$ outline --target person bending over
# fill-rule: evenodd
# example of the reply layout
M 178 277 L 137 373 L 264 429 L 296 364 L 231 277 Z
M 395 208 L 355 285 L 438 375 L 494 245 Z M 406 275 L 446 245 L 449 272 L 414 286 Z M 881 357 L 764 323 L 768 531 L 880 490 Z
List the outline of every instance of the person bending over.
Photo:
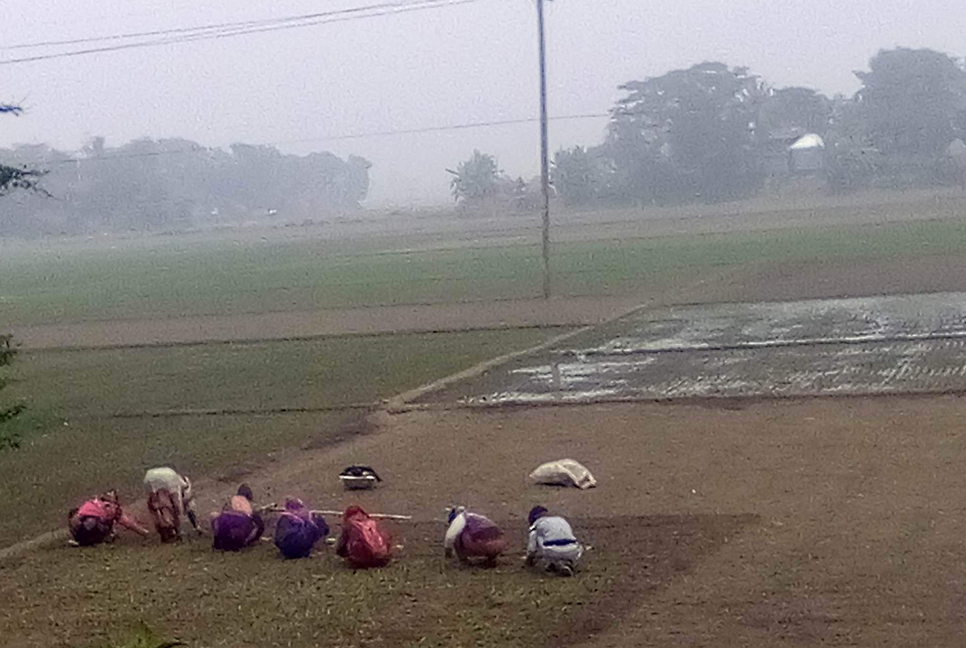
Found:
M 199 536 L 202 532 L 199 526 L 194 508 L 194 498 L 190 480 L 169 467 L 158 467 L 147 470 L 143 482 L 148 501 L 148 507 L 154 519 L 156 528 L 163 542 L 181 539 L 181 517 L 185 514 Z
M 576 538 L 569 523 L 562 517 L 549 515 L 548 510 L 542 506 L 536 506 L 529 512 L 528 521 L 530 525 L 526 561 L 529 566 L 542 565 L 547 571 L 565 576 L 572 576 L 583 553 L 583 548 Z
M 220 512 L 212 513 L 212 525 L 213 549 L 227 551 L 238 551 L 257 542 L 264 532 L 265 525 L 260 512 L 253 508 L 253 494 L 249 486 L 241 484 L 235 495 L 231 497 Z
M 470 562 L 476 560 L 492 565 L 506 549 L 507 545 L 503 530 L 496 524 L 485 516 L 467 511 L 464 507 L 458 507 L 451 510 L 448 518 L 450 523 L 444 539 L 444 548 L 446 557 L 456 555 L 461 562 Z
M 277 522 L 275 532 L 275 544 L 283 556 L 288 559 L 309 557 L 316 543 L 330 532 L 327 523 L 320 514 L 313 514 L 299 498 L 286 498 L 285 510 L 280 516 Z
M 357 506 L 350 506 L 343 514 L 342 532 L 336 547 L 337 555 L 344 558 L 353 568 L 383 567 L 391 561 L 391 539 L 389 534 L 379 526 L 376 520 L 370 517 L 364 510 Z
M 107 541 L 113 541 L 115 537 L 115 525 L 119 524 L 144 536 L 151 533 L 135 519 L 125 514 L 121 508 L 117 492 L 113 489 L 86 501 L 79 507 L 70 511 L 68 515 L 68 527 L 74 542 L 81 546 L 91 546 Z

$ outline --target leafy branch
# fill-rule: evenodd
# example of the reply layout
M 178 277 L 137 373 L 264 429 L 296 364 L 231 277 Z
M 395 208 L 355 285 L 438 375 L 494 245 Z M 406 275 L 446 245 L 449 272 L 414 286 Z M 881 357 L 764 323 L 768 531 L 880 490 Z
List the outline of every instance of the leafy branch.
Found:
M 8 366 L 13 362 L 18 350 L 13 343 L 12 334 L 0 335 L 0 367 Z M 8 449 L 18 449 L 20 445 L 20 437 L 15 433 L 6 433 L 0 432 L 0 451 Z M 22 404 L 16 404 L 8 408 L 0 408 L 0 425 L 8 422 L 23 412 L 26 407 Z M 0 376 L 0 390 L 6 387 L 10 381 Z

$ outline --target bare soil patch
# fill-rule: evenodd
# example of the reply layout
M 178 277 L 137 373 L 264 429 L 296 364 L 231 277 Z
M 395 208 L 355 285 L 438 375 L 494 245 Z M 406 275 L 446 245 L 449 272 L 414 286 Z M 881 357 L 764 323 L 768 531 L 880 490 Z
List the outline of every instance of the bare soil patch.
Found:
M 966 440 L 960 421 L 966 412 L 966 400 L 951 396 L 744 402 L 741 409 L 679 405 L 618 405 L 414 414 L 396 417 L 392 432 L 289 467 L 289 476 L 273 475 L 273 484 L 307 484 L 306 475 L 326 475 L 349 456 L 387 467 L 389 487 L 363 496 L 372 509 L 405 510 L 420 501 L 419 509 L 430 515 L 456 500 L 477 507 L 503 519 L 519 519 L 535 501 L 590 522 L 614 516 L 755 516 L 756 522 L 745 526 L 680 577 L 635 605 L 591 640 L 594 646 L 658 645 L 859 645 L 863 646 L 958 645 L 966 620 L 960 603 L 966 594 L 964 488 L 960 473 Z M 587 463 L 601 482 L 594 491 L 543 489 L 526 485 L 524 477 L 538 462 L 568 455 Z M 600 552 L 634 551 L 630 535 L 597 548 Z M 324 488 L 319 491 L 344 502 L 345 495 Z
M 183 345 L 197 342 L 308 339 L 329 336 L 365 335 L 509 328 L 564 327 L 595 324 L 640 303 L 640 296 L 613 297 L 569 297 L 546 300 L 515 300 L 453 304 L 433 304 L 305 311 L 78 322 L 16 327 L 12 332 L 25 348 L 88 347 L 117 347 L 147 345 Z
M 851 259 L 816 261 L 801 261 L 771 264 L 750 270 L 747 274 L 717 287 L 720 291 L 718 301 L 785 301 L 899 294 L 911 294 L 962 291 L 966 285 L 966 254 L 921 256 L 912 254 L 884 259 Z

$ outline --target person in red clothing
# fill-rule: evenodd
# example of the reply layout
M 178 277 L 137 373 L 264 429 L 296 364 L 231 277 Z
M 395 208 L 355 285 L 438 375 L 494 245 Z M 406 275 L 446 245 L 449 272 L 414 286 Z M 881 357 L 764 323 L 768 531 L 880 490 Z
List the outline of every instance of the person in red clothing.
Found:
M 78 508 L 71 510 L 68 515 L 68 527 L 74 541 L 81 546 L 90 546 L 114 539 L 115 535 L 115 524 L 119 524 L 144 536 L 149 535 L 149 531 L 135 519 L 123 513 L 116 491 L 114 489 L 85 502 Z
M 364 510 L 357 506 L 350 506 L 343 514 L 342 532 L 336 547 L 337 555 L 344 558 L 352 567 L 359 568 L 381 567 L 387 565 L 391 559 L 391 539 L 389 534 L 378 525 L 377 521 L 369 516 Z

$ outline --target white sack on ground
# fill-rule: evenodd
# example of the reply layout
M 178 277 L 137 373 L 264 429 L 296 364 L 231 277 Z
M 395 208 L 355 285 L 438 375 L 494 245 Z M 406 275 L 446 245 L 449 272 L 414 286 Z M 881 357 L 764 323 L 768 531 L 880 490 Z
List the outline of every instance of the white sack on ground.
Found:
M 530 474 L 530 479 L 538 484 L 568 486 L 572 486 L 582 489 L 586 489 L 596 486 L 596 480 L 587 468 L 575 460 L 569 459 L 563 459 L 557 461 L 549 462 L 541 465 Z

